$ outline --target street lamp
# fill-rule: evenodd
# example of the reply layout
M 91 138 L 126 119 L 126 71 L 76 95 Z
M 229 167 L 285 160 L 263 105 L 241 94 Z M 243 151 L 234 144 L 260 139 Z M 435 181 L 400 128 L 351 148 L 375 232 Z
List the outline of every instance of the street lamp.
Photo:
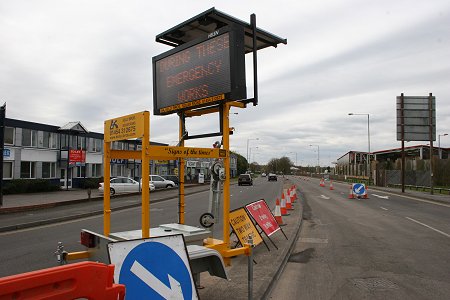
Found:
M 295 154 L 295 166 L 297 166 L 297 152 L 290 152 L 288 153 Z
M 319 170 L 319 174 L 320 172 L 320 150 L 319 145 L 313 145 L 311 144 L 308 146 L 313 147 L 313 146 L 317 147 L 317 152 L 318 154 L 317 159 L 317 163 Z
M 438 137 L 438 143 L 439 155 L 439 159 L 442 159 L 442 154 L 440 144 L 440 137 L 443 136 L 448 136 L 448 134 L 446 133 L 442 134 L 439 134 Z
M 369 180 L 368 185 L 370 184 L 371 180 L 371 166 L 370 159 L 371 155 L 370 142 L 370 115 L 367 113 L 348 113 L 348 115 L 367 115 L 367 124 L 368 142 L 368 146 L 367 165 L 367 169 L 369 173 L 368 175 Z
M 247 140 L 247 158 L 246 156 L 247 162 L 247 168 L 248 170 L 249 162 L 249 141 L 252 140 L 259 140 L 259 138 L 253 138 L 255 139 L 250 138 L 248 139 Z
M 257 146 L 255 147 L 250 147 L 249 150 L 249 161 L 248 161 L 250 164 L 251 157 L 252 149 L 259 149 L 259 147 Z

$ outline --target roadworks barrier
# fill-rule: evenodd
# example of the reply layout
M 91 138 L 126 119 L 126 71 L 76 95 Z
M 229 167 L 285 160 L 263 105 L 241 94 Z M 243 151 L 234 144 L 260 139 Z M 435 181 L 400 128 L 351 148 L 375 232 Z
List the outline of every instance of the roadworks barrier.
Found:
M 107 300 L 124 300 L 125 296 L 125 286 L 121 284 L 113 284 L 114 265 L 109 265 L 93 262 L 80 262 L 72 264 L 61 266 L 0 278 L 0 299 L 44 299 L 49 300 L 72 299 Z

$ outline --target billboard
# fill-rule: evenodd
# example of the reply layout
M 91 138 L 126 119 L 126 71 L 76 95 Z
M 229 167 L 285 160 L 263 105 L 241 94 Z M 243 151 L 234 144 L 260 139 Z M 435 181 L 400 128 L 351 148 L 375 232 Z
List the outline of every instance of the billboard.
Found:
M 403 137 L 404 141 L 436 141 L 436 105 L 434 96 L 397 96 L 396 106 L 397 114 L 397 140 L 402 141 L 402 118 L 403 120 L 403 126 L 404 130 Z M 430 125 L 431 127 L 432 136 L 430 138 Z
M 244 40 L 243 29 L 236 26 L 228 26 L 207 34 L 203 38 L 184 44 L 153 58 L 153 102 L 155 115 L 162 115 L 174 113 L 186 109 L 209 106 L 218 102 L 244 99 L 246 96 Z

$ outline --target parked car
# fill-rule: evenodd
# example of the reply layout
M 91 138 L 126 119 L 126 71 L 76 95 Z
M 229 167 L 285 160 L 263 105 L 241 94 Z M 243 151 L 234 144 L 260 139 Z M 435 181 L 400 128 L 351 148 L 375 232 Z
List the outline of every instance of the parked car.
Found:
M 138 192 L 140 192 L 140 183 L 131 178 L 125 177 L 112 177 L 110 180 L 110 195 L 113 195 L 117 193 Z M 99 182 L 99 187 L 98 189 L 100 193 L 104 193 L 104 182 L 100 183 Z
M 268 181 L 277 181 L 277 175 L 272 173 L 269 173 L 268 177 Z
M 141 190 L 142 185 L 138 182 L 131 178 L 125 177 L 112 177 L 110 180 L 110 194 L 111 196 L 117 193 L 140 192 Z M 99 183 L 99 187 L 98 189 L 100 193 L 104 193 L 104 183 L 102 182 L 103 183 Z M 155 191 L 155 186 L 151 182 L 149 187 L 150 191 Z
M 266 173 L 262 173 L 261 176 L 262 177 L 266 177 L 267 176 Z
M 238 185 L 240 186 L 244 184 L 251 185 L 253 185 L 253 181 L 251 175 L 249 174 L 240 174 L 238 180 Z
M 168 188 L 175 187 L 176 184 L 171 180 L 168 180 L 158 175 L 150 175 L 150 183 L 154 185 L 156 189 L 161 188 Z M 141 181 L 142 183 L 142 178 Z
M 179 177 L 176 175 L 163 175 L 162 177 L 165 179 L 173 181 L 176 185 L 179 185 Z

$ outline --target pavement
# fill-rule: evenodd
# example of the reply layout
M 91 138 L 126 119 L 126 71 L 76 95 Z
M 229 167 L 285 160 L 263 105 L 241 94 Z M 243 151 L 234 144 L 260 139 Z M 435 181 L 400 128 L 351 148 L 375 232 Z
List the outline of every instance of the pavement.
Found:
M 102 196 L 96 190 L 91 193 L 90 198 L 86 190 L 73 189 L 49 193 L 41 193 L 10 195 L 3 195 L 3 205 L 0 209 L 0 232 L 9 231 L 67 220 L 103 213 L 103 205 Z M 297 194 L 300 198 L 294 204 L 294 209 L 289 211 L 289 215 L 282 217 L 285 226 L 280 227 L 286 236 L 286 238 L 280 230 L 269 237 L 262 235 L 268 246 L 261 244 L 254 248 L 253 255 L 253 268 L 252 289 L 253 299 L 267 299 L 271 290 L 280 276 L 294 247 L 301 228 L 303 211 L 301 186 L 297 186 Z M 202 273 L 200 279 L 199 296 L 204 299 L 248 299 L 249 283 L 248 276 L 249 258 L 245 256 L 232 257 L 231 266 L 227 267 L 228 281 L 220 278 L 211 276 L 207 273 Z M 391 188 L 369 187 L 369 194 L 379 191 L 395 194 L 400 194 L 413 198 L 419 198 L 444 203 L 450 203 L 450 195 L 433 194 L 417 191 L 406 190 L 403 194 L 400 189 Z M 117 195 L 111 199 L 111 206 L 113 210 L 122 209 L 140 205 L 140 197 L 125 202 L 120 200 L 121 196 Z M 168 193 L 152 192 L 152 201 L 163 201 L 177 196 L 179 189 L 173 189 Z M 192 194 L 207 190 L 210 186 L 204 185 L 186 186 L 186 194 Z M 80 212 L 79 205 L 72 205 L 81 202 L 88 203 L 90 209 Z M 283 184 L 285 189 L 291 187 L 293 182 L 285 178 Z M 18 217 L 22 223 L 17 224 Z M 236 240 L 236 237 L 232 236 L 231 240 Z M 45 212 L 46 219 L 43 218 Z

